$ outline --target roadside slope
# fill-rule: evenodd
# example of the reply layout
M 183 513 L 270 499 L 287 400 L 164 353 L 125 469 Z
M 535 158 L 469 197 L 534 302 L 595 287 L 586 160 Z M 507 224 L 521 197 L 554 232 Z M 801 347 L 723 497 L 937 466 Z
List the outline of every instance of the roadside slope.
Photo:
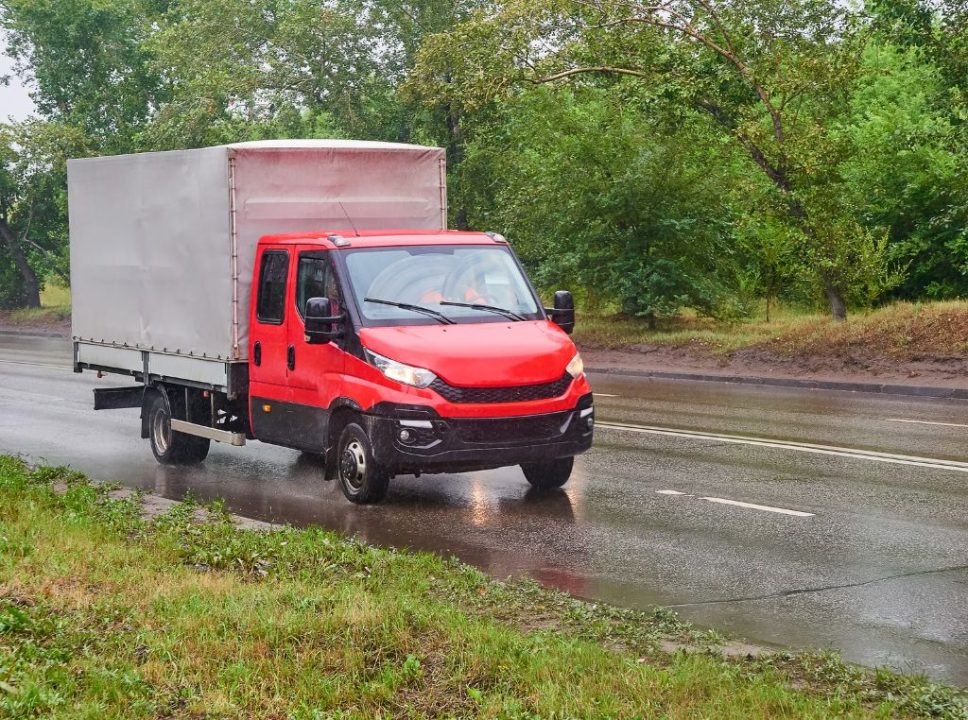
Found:
M 601 717 L 825 718 L 830 717 L 967 717 L 964 695 L 922 680 L 848 666 L 830 654 L 737 655 L 717 634 L 695 630 L 665 611 L 641 613 L 585 603 L 528 584 L 496 582 L 465 566 L 430 555 L 382 550 L 320 530 L 280 529 L 269 533 L 240 529 L 216 507 L 205 513 L 181 503 L 147 520 L 137 496 L 120 497 L 66 469 L 30 469 L 17 459 L 0 457 L 0 717 L 277 717 L 281 718 L 466 717 L 540 718 Z
M 923 304 L 899 303 L 865 314 L 856 314 L 843 324 L 818 316 L 788 316 L 770 323 L 752 322 L 723 325 L 691 318 L 659 331 L 648 331 L 641 320 L 603 317 L 580 318 L 576 337 L 589 367 L 597 369 L 671 372 L 819 380 L 823 381 L 888 383 L 945 387 L 968 387 L 968 301 L 955 301 Z

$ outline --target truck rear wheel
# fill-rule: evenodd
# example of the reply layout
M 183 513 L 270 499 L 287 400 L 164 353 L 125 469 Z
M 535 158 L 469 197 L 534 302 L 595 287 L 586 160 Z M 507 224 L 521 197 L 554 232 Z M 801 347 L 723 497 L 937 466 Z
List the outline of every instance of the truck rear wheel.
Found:
M 153 454 L 158 462 L 167 465 L 194 464 L 202 462 L 208 455 L 211 440 L 171 430 L 171 416 L 167 400 L 160 393 L 156 393 L 149 406 L 148 417 L 149 438 Z
M 536 489 L 543 490 L 562 487 L 568 480 L 573 469 L 574 457 L 569 457 L 542 463 L 534 463 L 522 464 L 521 467 L 528 482 Z
M 341 488 L 347 499 L 356 504 L 378 503 L 385 497 L 389 483 L 389 472 L 374 459 L 371 441 L 363 428 L 355 423 L 350 423 L 343 429 L 338 443 L 336 460 L 338 476 Z

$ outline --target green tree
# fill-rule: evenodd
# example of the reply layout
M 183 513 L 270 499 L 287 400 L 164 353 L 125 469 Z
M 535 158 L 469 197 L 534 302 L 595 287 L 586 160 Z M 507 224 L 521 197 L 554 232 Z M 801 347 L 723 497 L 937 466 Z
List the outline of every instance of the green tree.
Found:
M 150 118 L 153 112 L 167 97 L 167 88 L 152 67 L 144 42 L 151 31 L 153 3 L 140 0 L 0 0 L 0 23 L 7 35 L 7 53 L 15 59 L 17 71 L 31 82 L 33 100 L 41 117 L 77 126 L 100 141 L 106 153 L 129 150 L 131 138 Z
M 57 276 L 66 283 L 68 250 L 65 158 L 97 152 L 114 153 L 135 149 L 137 136 L 167 95 L 158 75 L 152 71 L 143 40 L 150 31 L 149 13 L 156 9 L 151 2 L 133 0 L 0 0 L 0 24 L 7 37 L 7 53 L 16 60 L 16 71 L 28 82 L 41 119 L 3 128 L 0 180 L 0 275 L 17 278 L 6 302 L 39 306 L 39 292 L 46 277 Z
M 558 90 L 539 86 L 501 105 L 500 121 L 478 130 L 469 145 L 465 171 L 476 183 L 474 224 L 499 228 L 508 233 L 541 286 L 574 286 L 587 299 L 617 303 L 624 313 L 646 318 L 652 324 L 687 305 L 711 314 L 735 312 L 735 284 L 740 266 L 730 239 L 729 205 L 721 187 L 734 165 L 729 153 L 710 148 L 708 122 L 702 117 L 690 117 L 673 133 L 636 107 L 633 89 L 620 83 L 609 89 L 581 88 Z M 713 155 L 720 162 L 711 169 L 707 162 Z
M 386 70 L 379 53 L 381 39 L 356 0 L 293 0 L 283 3 L 272 0 L 183 0 L 170 8 L 161 30 L 148 43 L 157 57 L 157 66 L 171 85 L 171 100 L 161 107 L 149 134 L 152 145 L 165 148 L 204 145 L 275 133 L 315 137 L 345 134 L 357 137 L 395 137 L 394 74 Z M 284 123 L 277 122 L 281 115 L 289 119 Z
M 867 48 L 864 58 L 865 70 L 851 99 L 849 116 L 841 127 L 853 147 L 841 167 L 851 204 L 858 209 L 858 220 L 866 227 L 887 229 L 889 241 L 888 251 L 897 266 L 908 268 L 904 281 L 894 292 L 896 296 L 946 298 L 968 294 L 965 262 L 951 261 L 964 256 L 966 224 L 950 214 L 965 186 L 958 183 L 965 166 L 959 147 L 956 123 L 945 108 L 949 89 L 938 68 L 917 45 L 904 47 L 876 42 Z
M 823 0 L 716 2 L 709 0 L 671 0 L 653 4 L 612 0 L 503 0 L 492 13 L 480 13 L 450 33 L 429 39 L 422 50 L 415 84 L 426 97 L 450 96 L 477 108 L 525 83 L 590 82 L 604 75 L 638 78 L 649 89 L 657 106 L 674 113 L 689 109 L 704 111 L 728 138 L 737 144 L 773 187 L 775 209 L 800 236 L 801 256 L 824 291 L 834 317 L 843 319 L 853 265 L 872 257 L 851 251 L 852 238 L 863 229 L 850 226 L 853 209 L 842 204 L 842 180 L 838 171 L 849 145 L 840 134 L 829 131 L 844 115 L 860 66 L 860 54 L 867 37 L 862 26 L 846 7 Z
M 64 283 L 69 284 L 67 220 L 66 164 L 67 158 L 85 155 L 90 152 L 90 138 L 81 130 L 69 125 L 34 120 L 10 126 L 0 126 L 0 245 L 4 251 L 0 255 L 0 276 L 8 278 L 7 290 L 0 298 L 0 305 L 38 307 L 40 303 L 39 293 L 45 281 L 53 277 Z

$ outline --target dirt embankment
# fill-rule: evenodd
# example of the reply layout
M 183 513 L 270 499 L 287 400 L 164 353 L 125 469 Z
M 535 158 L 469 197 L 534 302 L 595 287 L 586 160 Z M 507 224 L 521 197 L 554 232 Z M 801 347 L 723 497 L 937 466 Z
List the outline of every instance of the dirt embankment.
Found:
M 41 309 L 36 311 L 0 311 L 0 332 L 14 332 L 69 337 L 71 330 L 71 320 L 69 314 L 59 311 L 49 311 Z
M 953 302 L 922 305 L 898 304 L 839 323 L 823 318 L 804 318 L 771 326 L 743 325 L 732 330 L 718 327 L 715 332 L 657 334 L 654 342 L 599 342 L 581 343 L 587 367 L 605 369 L 628 369 L 643 372 L 695 372 L 708 375 L 768 377 L 826 381 L 865 382 L 947 387 L 968 387 L 968 302 Z
M 855 350 L 847 354 L 823 353 L 788 356 L 776 353 L 765 347 L 751 347 L 724 354 L 717 354 L 700 345 L 672 346 L 639 344 L 620 348 L 581 348 L 587 369 L 596 370 L 672 373 L 693 373 L 705 375 L 780 378 L 837 382 L 872 382 L 889 384 L 968 388 L 968 356 L 941 356 L 912 359 L 895 359 L 876 353 Z

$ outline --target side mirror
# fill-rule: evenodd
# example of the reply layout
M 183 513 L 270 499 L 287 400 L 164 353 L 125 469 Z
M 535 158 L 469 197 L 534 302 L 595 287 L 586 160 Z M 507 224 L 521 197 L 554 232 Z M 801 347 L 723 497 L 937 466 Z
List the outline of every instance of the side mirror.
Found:
M 331 299 L 323 297 L 314 297 L 307 300 L 305 311 L 305 333 L 307 342 L 311 344 L 324 344 L 343 336 L 342 324 L 344 320 L 344 314 L 332 315 Z
M 575 324 L 575 314 L 573 297 L 569 291 L 561 290 L 555 292 L 554 297 L 554 307 L 545 310 L 550 314 L 552 321 L 559 325 L 566 333 L 570 334 L 573 332 Z

